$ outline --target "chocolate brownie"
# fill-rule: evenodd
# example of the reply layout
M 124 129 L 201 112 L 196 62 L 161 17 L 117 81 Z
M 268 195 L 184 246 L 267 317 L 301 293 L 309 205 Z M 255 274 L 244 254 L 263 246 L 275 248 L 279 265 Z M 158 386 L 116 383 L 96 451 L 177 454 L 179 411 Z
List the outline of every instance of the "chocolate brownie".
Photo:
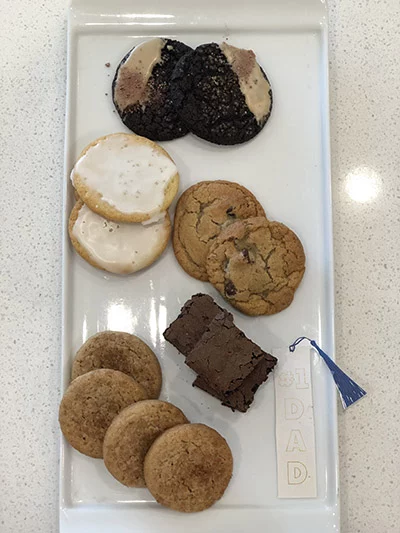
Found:
M 192 386 L 196 386 L 221 401 L 223 405 L 230 407 L 233 411 L 237 410 L 241 412 L 246 412 L 252 403 L 256 392 L 261 384 L 267 380 L 268 376 L 276 364 L 277 360 L 276 358 L 268 354 L 267 353 L 265 359 L 262 359 L 250 374 L 249 374 L 238 388 L 232 392 L 225 394 L 221 394 L 208 385 L 206 380 L 202 377 L 197 377 Z
M 172 322 L 164 333 L 164 338 L 178 349 L 183 355 L 187 356 L 196 345 L 201 338 L 207 327 L 217 314 L 222 313 L 228 322 L 233 322 L 233 318 L 231 314 L 217 305 L 209 295 L 201 294 L 196 294 L 189 300 L 185 304 L 176 320 Z
M 260 362 L 267 357 L 267 353 L 245 336 L 245 334 L 234 325 L 233 321 L 220 311 L 210 323 L 198 343 L 186 358 L 186 364 L 200 375 L 211 388 L 222 394 L 226 394 L 236 390 L 253 371 Z

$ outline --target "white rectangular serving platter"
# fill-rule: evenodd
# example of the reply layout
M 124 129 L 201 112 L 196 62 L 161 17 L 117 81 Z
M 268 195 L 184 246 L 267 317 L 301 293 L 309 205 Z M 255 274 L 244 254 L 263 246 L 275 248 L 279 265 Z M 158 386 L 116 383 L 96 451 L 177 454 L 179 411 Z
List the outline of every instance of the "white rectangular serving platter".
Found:
M 301 334 L 315 338 L 330 355 L 334 353 L 333 315 L 334 311 L 330 176 L 327 35 L 326 4 L 321 0 L 205 0 L 197 2 L 186 0 L 73 0 L 69 14 L 68 89 L 64 202 L 63 389 L 68 385 L 72 359 L 77 349 L 89 336 L 107 329 L 133 332 L 153 347 L 162 364 L 164 383 L 161 397 L 182 408 L 190 420 L 214 426 L 230 443 L 235 461 L 234 474 L 224 498 L 208 511 L 192 515 L 179 514 L 158 506 L 146 489 L 127 489 L 110 476 L 101 461 L 80 455 L 63 441 L 61 447 L 60 500 L 60 533 L 156 533 L 249 533 L 256 530 L 274 533 L 331 533 L 339 531 L 336 397 L 333 384 L 322 362 L 313 356 L 312 367 L 315 412 L 318 498 L 295 500 L 277 498 L 274 402 L 274 387 L 271 379 L 260 389 L 248 414 L 234 413 L 201 390 L 192 387 L 194 375 L 181 356 L 161 335 L 188 298 L 199 291 L 209 293 L 223 306 L 228 307 L 211 285 L 191 279 L 177 264 L 171 246 L 158 262 L 131 277 L 110 276 L 89 266 L 71 249 L 66 228 L 74 199 L 68 175 L 80 151 L 95 138 L 113 132 L 126 131 L 114 109 L 111 98 L 111 84 L 117 63 L 132 46 L 148 38 L 159 36 L 179 39 L 193 46 L 206 42 L 227 40 L 236 46 L 253 49 L 271 81 L 274 93 L 274 109 L 268 125 L 252 142 L 240 146 L 218 147 L 191 136 L 163 144 L 176 162 L 181 175 L 181 192 L 199 180 L 224 179 L 240 182 L 255 193 L 271 219 L 282 221 L 294 229 L 304 244 L 307 257 L 307 272 L 290 308 L 272 317 L 249 318 L 235 311 L 236 324 L 267 351 L 286 346 Z

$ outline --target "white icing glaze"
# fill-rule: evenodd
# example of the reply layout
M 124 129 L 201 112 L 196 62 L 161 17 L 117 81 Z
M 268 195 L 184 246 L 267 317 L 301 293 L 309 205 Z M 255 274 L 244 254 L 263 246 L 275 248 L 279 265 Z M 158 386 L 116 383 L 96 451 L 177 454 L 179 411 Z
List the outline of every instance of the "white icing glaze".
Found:
M 239 78 L 240 88 L 245 97 L 247 106 L 254 115 L 258 122 L 262 121 L 270 111 L 271 107 L 270 85 L 264 76 L 256 60 L 256 57 L 253 51 L 240 49 L 226 43 L 222 43 L 220 47 L 232 68 Z
M 169 158 L 153 147 L 139 142 L 132 136 L 121 134 L 114 134 L 106 137 L 90 148 L 77 162 L 71 174 L 71 179 L 74 184 L 75 173 L 79 175 L 87 187 L 101 194 L 103 200 L 124 214 L 141 213 L 157 214 L 161 209 L 164 201 L 164 191 L 172 177 L 178 172 L 175 165 Z
M 146 86 L 151 75 L 154 67 L 161 59 L 161 54 L 165 41 L 159 37 L 145 42 L 133 49 L 128 57 L 118 70 L 114 93 L 114 98 L 119 108 L 123 110 L 128 106 L 146 99 Z
M 73 235 L 94 261 L 101 267 L 110 272 L 118 274 L 128 274 L 138 271 L 151 263 L 157 252 L 168 237 L 169 227 L 165 220 L 165 213 L 161 220 L 150 225 L 119 223 L 109 221 L 93 212 L 84 204 L 80 210 L 72 231 Z

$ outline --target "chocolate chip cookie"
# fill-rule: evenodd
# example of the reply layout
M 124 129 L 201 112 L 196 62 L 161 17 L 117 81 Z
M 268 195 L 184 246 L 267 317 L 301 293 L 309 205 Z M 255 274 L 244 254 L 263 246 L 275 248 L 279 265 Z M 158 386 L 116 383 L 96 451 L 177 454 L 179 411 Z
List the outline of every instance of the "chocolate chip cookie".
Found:
M 184 424 L 165 431 L 154 443 L 145 458 L 144 471 L 146 485 L 158 503 L 180 512 L 197 512 L 207 509 L 222 497 L 228 485 L 232 475 L 233 463 L 232 453 L 226 441 L 220 434 L 210 427 L 200 424 Z
M 136 403 L 126 408 L 114 419 L 105 436 L 103 450 L 105 466 L 116 479 L 123 484 L 130 487 L 146 487 L 143 468 L 145 457 L 154 440 L 166 430 L 180 424 L 187 424 L 188 421 L 182 411 L 170 403 L 157 400 L 149 400 Z
M 162 375 L 160 365 L 156 356 L 149 346 L 136 336 L 123 332 L 105 331 L 96 334 L 88 339 L 77 352 L 72 368 L 72 380 L 95 369 L 107 368 L 120 371 L 133 378 L 146 389 L 149 398 L 159 398 L 162 382 Z
M 197 279 L 207 281 L 206 260 L 210 246 L 224 228 L 239 219 L 261 216 L 265 216 L 264 210 L 253 194 L 243 186 L 233 182 L 221 180 L 200 182 L 187 189 L 181 196 L 178 202 L 175 214 L 173 241 L 175 256 L 182 267 L 188 274 Z
M 294 294 L 302 279 L 305 271 L 305 256 L 302 244 L 293 231 L 283 224 L 276 222 L 271 222 L 261 216 L 236 222 L 225 229 L 215 241 L 211 247 L 207 258 L 207 271 L 210 281 L 229 302 L 236 308 L 249 315 L 269 315 L 280 312 L 289 306 L 293 300 Z
M 233 145 L 245 142 L 257 135 L 265 125 L 270 115 L 272 107 L 272 94 L 271 87 L 266 75 L 259 65 L 253 51 L 240 49 L 225 43 L 220 44 L 210 43 L 202 45 L 182 57 L 176 66 L 171 79 L 171 96 L 182 121 L 192 133 L 210 142 L 222 145 Z

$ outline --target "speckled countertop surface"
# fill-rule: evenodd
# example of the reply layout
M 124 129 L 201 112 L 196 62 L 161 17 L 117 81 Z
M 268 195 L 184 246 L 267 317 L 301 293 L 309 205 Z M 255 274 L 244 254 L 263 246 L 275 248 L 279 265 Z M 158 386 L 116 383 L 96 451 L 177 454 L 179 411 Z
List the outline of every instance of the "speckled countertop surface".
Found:
M 400 438 L 400 366 L 399 362 L 400 314 L 400 86 L 400 4 L 398 0 L 330 0 L 331 116 L 335 257 L 337 359 L 370 394 L 346 413 L 339 413 L 342 517 L 342 533 L 394 533 L 400 531 L 400 494 L 398 453 Z M 56 533 L 58 518 L 58 444 L 57 405 L 59 396 L 61 299 L 61 223 L 66 57 L 66 0 L 18 1 L 0 0 L 1 23 L 0 42 L 0 147 L 1 153 L 0 210 L 2 222 L 0 233 L 0 353 L 0 533 Z

